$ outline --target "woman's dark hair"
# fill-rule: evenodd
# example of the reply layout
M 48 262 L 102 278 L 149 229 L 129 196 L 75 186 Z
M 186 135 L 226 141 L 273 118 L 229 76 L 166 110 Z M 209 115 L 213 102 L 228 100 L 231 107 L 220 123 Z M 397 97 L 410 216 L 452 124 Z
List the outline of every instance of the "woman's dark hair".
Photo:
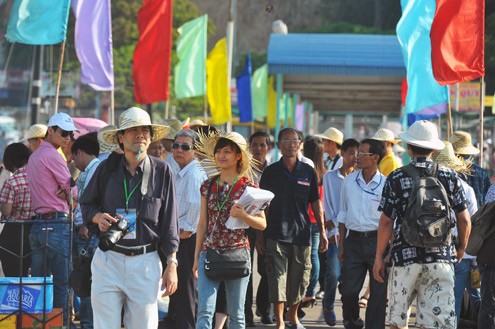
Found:
M 12 143 L 6 147 L 3 158 L 4 165 L 7 170 L 13 173 L 16 170 L 26 165 L 31 154 L 31 152 L 27 146 L 22 143 Z
M 214 154 L 219 150 L 225 147 L 230 146 L 237 154 L 241 154 L 242 156 L 242 152 L 240 148 L 236 143 L 229 139 L 225 138 L 220 138 L 217 142 L 214 148 Z M 242 166 L 242 157 L 238 160 L 237 165 L 237 171 L 239 172 L 243 169 Z
M 323 184 L 322 183 L 323 176 L 327 170 L 326 169 L 323 160 L 323 144 L 321 139 L 317 137 L 308 139 L 304 143 L 303 149 L 304 151 L 304 156 L 312 160 L 314 164 L 317 175 L 319 185 Z

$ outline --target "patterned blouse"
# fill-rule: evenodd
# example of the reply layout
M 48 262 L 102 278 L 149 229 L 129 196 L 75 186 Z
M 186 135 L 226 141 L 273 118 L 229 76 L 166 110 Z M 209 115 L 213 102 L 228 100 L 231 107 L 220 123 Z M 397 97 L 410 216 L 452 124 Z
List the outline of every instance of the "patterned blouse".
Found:
M 249 248 L 249 242 L 244 229 L 238 229 L 232 230 L 227 228 L 225 224 L 229 217 L 231 208 L 234 202 L 240 198 L 247 186 L 258 187 L 246 177 L 241 177 L 235 184 L 229 195 L 230 186 L 227 184 L 217 185 L 218 175 L 204 181 L 200 188 L 201 195 L 206 198 L 208 188 L 211 184 L 211 188 L 207 202 L 208 220 L 207 234 L 202 248 L 203 252 L 208 247 L 221 251 L 245 247 Z M 219 211 L 218 206 L 221 205 L 221 211 Z M 222 208 L 224 200 L 225 202 Z
M 13 175 L 7 179 L 0 193 L 0 203 L 12 204 L 12 211 L 9 219 L 28 220 L 34 216 L 34 211 L 32 206 L 31 195 L 27 179 L 26 165 L 15 171 Z
M 402 221 L 408 202 L 413 183 L 413 179 L 405 173 L 403 169 L 399 168 L 391 173 L 386 180 L 379 209 L 388 217 L 395 221 L 394 237 L 395 237 L 392 249 L 392 259 L 395 266 L 403 266 L 415 263 L 429 263 L 440 262 L 449 263 L 454 261 L 455 257 L 455 250 L 454 245 L 434 248 L 420 248 L 409 245 L 404 239 L 400 230 Z M 466 209 L 466 197 L 457 174 L 454 171 L 443 166 L 439 166 L 438 174 L 438 178 L 445 187 L 450 199 L 451 205 L 455 212 L 460 212 Z M 425 168 L 425 170 L 431 170 L 433 164 L 432 160 L 424 158 L 416 158 L 411 163 L 418 168 Z

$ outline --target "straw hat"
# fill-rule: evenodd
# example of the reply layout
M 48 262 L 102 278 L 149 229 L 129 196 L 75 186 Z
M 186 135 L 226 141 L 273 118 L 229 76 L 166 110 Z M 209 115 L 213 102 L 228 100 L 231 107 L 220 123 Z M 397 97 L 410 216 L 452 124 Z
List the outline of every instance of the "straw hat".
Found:
M 200 119 L 194 119 L 189 122 L 189 126 L 191 127 L 196 126 L 206 126 L 207 124 L 203 121 Z
M 45 138 L 47 131 L 48 127 L 46 125 L 40 124 L 35 124 L 31 126 L 30 126 L 27 132 L 26 137 L 22 140 L 28 140 L 34 138 Z
M 480 150 L 472 145 L 472 141 L 471 136 L 469 133 L 462 131 L 455 131 L 450 139 L 450 141 L 456 154 L 465 155 L 478 155 L 480 152 Z
M 457 172 L 467 174 L 472 170 L 469 163 L 460 158 L 455 155 L 453 146 L 450 142 L 446 141 L 444 142 L 445 146 L 444 149 L 439 151 L 434 152 L 432 159 L 439 164 L 452 169 Z
M 105 131 L 102 134 L 102 138 L 106 143 L 113 144 L 118 144 L 118 135 L 119 131 L 123 131 L 135 127 L 146 126 L 150 126 L 153 131 L 151 139 L 152 142 L 158 140 L 164 139 L 170 130 L 169 126 L 153 124 L 152 125 L 150 117 L 147 112 L 139 108 L 135 107 L 131 107 L 122 113 L 119 117 L 119 128 L 111 130 Z
M 248 148 L 248 144 L 246 140 L 243 136 L 236 132 L 225 133 L 215 133 L 208 135 L 203 134 L 199 133 L 200 140 L 196 143 L 196 147 L 198 151 L 206 160 L 206 162 L 210 162 L 216 167 L 212 168 L 207 169 L 216 169 L 218 173 L 218 168 L 215 163 L 214 154 L 214 150 L 217 143 L 220 139 L 227 139 L 235 143 L 240 149 L 242 154 L 240 175 L 248 177 L 250 179 L 252 179 L 253 175 L 251 164 L 254 160 Z M 215 173 L 211 173 L 214 175 Z
M 170 127 L 170 130 L 165 138 L 165 139 L 174 140 L 176 135 L 178 131 L 182 129 L 183 125 L 181 121 L 176 119 L 165 119 L 164 122 L 165 125 Z
M 426 120 L 420 120 L 415 122 L 409 127 L 408 131 L 400 132 L 399 136 L 405 143 L 427 149 L 435 150 L 439 150 L 444 149 L 445 145 L 438 137 L 438 132 L 436 126 L 432 123 Z
M 106 131 L 114 130 L 118 128 L 114 125 L 109 125 L 100 129 L 97 134 L 99 146 L 100 150 L 99 151 L 100 154 L 108 153 L 120 150 L 120 148 L 118 144 L 110 144 L 104 141 L 103 138 L 103 133 Z
M 396 144 L 400 142 L 402 140 L 398 139 L 395 139 L 393 132 L 391 130 L 384 128 L 382 128 L 377 131 L 376 132 L 371 139 L 375 139 L 376 140 L 389 142 L 393 144 Z
M 314 136 L 318 137 L 332 141 L 339 145 L 342 145 L 344 137 L 343 133 L 339 130 L 335 128 L 331 127 L 330 127 L 322 134 L 317 134 Z

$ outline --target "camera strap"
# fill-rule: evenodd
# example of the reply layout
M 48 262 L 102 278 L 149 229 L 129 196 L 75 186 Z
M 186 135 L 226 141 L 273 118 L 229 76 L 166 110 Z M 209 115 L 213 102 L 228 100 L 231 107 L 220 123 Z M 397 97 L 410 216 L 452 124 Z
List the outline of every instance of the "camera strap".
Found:
M 148 187 L 148 183 L 151 171 L 151 162 L 149 158 L 149 155 L 147 155 L 144 160 L 144 167 L 142 180 L 141 185 L 141 194 L 143 199 L 145 195 L 146 195 Z

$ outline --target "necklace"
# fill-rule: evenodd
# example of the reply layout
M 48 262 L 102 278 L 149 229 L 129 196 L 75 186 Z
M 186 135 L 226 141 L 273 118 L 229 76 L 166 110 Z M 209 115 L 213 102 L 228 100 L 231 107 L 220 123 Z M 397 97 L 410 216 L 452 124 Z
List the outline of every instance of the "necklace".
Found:
M 224 199 L 220 204 L 219 182 L 220 178 L 221 177 L 218 177 L 216 182 L 217 194 L 217 208 L 219 212 L 220 213 L 229 197 L 239 177 L 239 175 L 237 175 L 234 180 L 233 183 Z

